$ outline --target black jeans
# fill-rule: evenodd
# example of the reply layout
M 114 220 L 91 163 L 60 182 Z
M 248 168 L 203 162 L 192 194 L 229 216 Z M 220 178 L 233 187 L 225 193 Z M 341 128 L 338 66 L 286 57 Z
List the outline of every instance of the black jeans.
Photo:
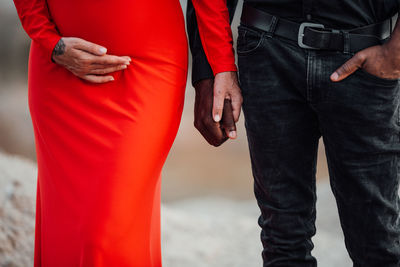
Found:
M 399 174 L 400 158 L 400 81 L 380 78 L 360 69 L 340 83 L 332 83 L 329 78 L 332 72 L 352 56 L 341 52 L 306 50 L 299 47 L 295 42 L 240 25 L 237 46 L 240 82 L 244 99 L 243 109 L 253 171 L 255 196 L 261 211 L 259 219 L 263 249 L 264 266 L 317 266 L 316 259 L 310 254 L 313 247 L 311 238 L 315 233 L 316 203 L 315 180 L 318 141 L 322 135 L 326 150 L 331 185 L 337 204 L 346 247 L 356 267 L 391 267 L 400 266 Z

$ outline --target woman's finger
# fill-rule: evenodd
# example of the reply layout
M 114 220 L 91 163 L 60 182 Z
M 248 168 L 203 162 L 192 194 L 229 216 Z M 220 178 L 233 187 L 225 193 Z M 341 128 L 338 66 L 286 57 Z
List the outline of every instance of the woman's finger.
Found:
M 99 69 L 103 69 L 108 68 L 115 67 L 123 65 L 124 65 L 126 64 L 121 64 L 117 65 L 113 64 L 91 64 L 90 67 L 91 70 Z M 126 66 L 128 66 L 127 64 Z
M 133 60 L 128 56 L 121 56 L 121 57 L 126 59 L 130 62 Z
M 90 57 L 90 64 L 94 64 L 113 65 L 120 65 L 122 64 L 129 65 L 130 63 L 129 59 L 125 57 L 122 57 L 110 55 L 106 55 L 102 56 L 96 56 Z
M 114 81 L 114 80 L 113 76 L 109 76 L 93 75 L 88 74 L 81 77 L 81 78 L 90 82 L 95 83 L 104 83 L 112 81 Z
M 220 86 L 220 85 L 215 83 L 214 86 L 214 93 L 213 104 L 212 115 L 215 122 L 219 122 L 220 121 L 222 117 L 224 101 L 225 97 L 225 91 L 224 87 Z
M 118 66 L 114 66 L 106 68 L 101 68 L 90 70 L 88 74 L 93 74 L 102 75 L 117 71 L 122 70 L 127 68 L 127 65 L 116 65 Z
M 80 38 L 74 38 L 73 40 L 74 42 L 73 47 L 98 56 L 101 56 L 106 54 L 107 50 L 105 47 L 90 42 Z

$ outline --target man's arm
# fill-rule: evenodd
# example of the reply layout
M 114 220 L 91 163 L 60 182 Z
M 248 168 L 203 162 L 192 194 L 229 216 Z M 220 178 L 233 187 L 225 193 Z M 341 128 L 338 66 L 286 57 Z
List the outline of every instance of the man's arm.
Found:
M 192 55 L 193 62 L 192 65 L 192 85 L 201 80 L 206 79 L 210 79 L 214 78 L 212 70 L 209 64 L 201 42 L 198 27 L 195 10 L 193 6 L 192 0 L 188 0 L 187 7 L 186 19 L 187 23 L 187 28 L 189 40 L 189 44 Z M 229 13 L 230 22 L 232 22 L 235 12 L 237 6 L 238 0 L 227 0 L 227 5 Z
M 188 0 L 186 17 L 190 48 L 192 53 L 192 84 L 196 90 L 196 94 L 194 112 L 194 124 L 195 126 L 207 141 L 209 143 L 214 146 L 219 146 L 227 140 L 229 135 L 230 138 L 236 138 L 236 128 L 233 116 L 231 102 L 225 99 L 223 114 L 221 122 L 215 122 L 212 117 L 214 90 L 214 75 L 203 48 L 198 30 L 196 14 L 191 0 Z M 227 4 L 230 20 L 232 22 L 238 1 L 239 0 L 227 0 Z
M 331 80 L 335 82 L 341 81 L 356 71 L 357 69 L 362 68 L 366 71 L 381 78 L 392 79 L 400 79 L 400 19 L 397 19 L 397 22 L 391 37 L 389 41 L 382 45 L 373 46 L 360 51 L 349 60 L 346 62 L 331 75 Z

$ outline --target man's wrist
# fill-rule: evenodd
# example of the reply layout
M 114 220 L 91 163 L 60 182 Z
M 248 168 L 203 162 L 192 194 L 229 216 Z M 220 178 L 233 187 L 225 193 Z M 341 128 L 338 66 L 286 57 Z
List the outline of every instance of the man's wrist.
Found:
M 200 93 L 199 92 L 204 90 L 204 88 L 209 88 L 209 87 L 213 88 L 214 81 L 214 77 L 210 78 L 207 78 L 196 81 L 193 86 L 195 89 L 196 93 Z
M 192 81 L 192 85 L 194 88 L 198 87 L 198 85 L 206 80 L 214 80 L 214 76 L 212 75 L 208 75 L 210 76 L 205 76 L 199 77 L 196 79 Z
M 388 47 L 392 48 L 390 49 L 395 49 L 395 50 L 400 48 L 400 19 L 398 19 L 395 26 L 390 38 L 390 40 L 386 43 Z

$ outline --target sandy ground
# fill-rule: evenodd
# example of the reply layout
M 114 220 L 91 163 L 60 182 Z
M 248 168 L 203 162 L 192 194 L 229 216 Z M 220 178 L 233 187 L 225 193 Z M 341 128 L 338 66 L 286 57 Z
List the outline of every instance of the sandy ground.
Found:
M 236 201 L 224 198 L 205 197 L 183 201 L 170 202 L 164 205 L 162 210 L 163 248 L 163 258 L 165 266 L 174 266 L 181 267 L 192 266 L 201 267 L 224 266 L 251 267 L 262 266 L 261 252 L 262 248 L 259 238 L 260 229 L 256 223 L 259 213 L 255 201 Z M 321 182 L 318 187 L 317 224 L 317 233 L 313 240 L 315 247 L 312 253 L 317 259 L 319 267 L 342 267 L 353 266 L 345 248 L 343 238 L 339 223 L 336 207 L 327 182 Z
M 257 224 L 258 210 L 254 200 L 235 200 L 227 198 L 204 196 L 203 197 L 182 199 L 162 203 L 162 254 L 165 267 L 251 267 L 262 266 L 261 255 L 261 244 L 259 238 L 259 228 Z M 26 267 L 31 266 L 33 258 L 35 201 L 37 168 L 35 163 L 23 158 L 0 153 L 0 266 Z M 318 184 L 317 227 L 317 234 L 313 239 L 315 246 L 313 253 L 319 261 L 319 266 L 328 267 L 341 267 L 352 266 L 343 244 L 343 238 L 339 225 L 337 212 L 329 185 L 325 180 Z

